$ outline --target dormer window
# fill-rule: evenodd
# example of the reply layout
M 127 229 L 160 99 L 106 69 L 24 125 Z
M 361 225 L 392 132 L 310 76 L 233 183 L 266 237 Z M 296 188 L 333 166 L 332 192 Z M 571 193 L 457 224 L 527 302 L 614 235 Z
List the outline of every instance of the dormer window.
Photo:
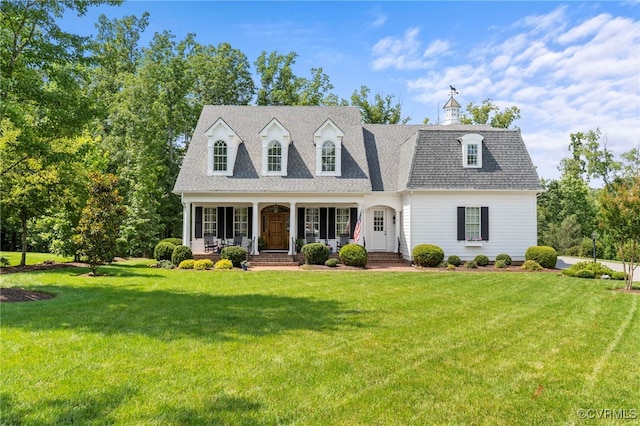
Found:
M 463 167 L 468 168 L 482 168 L 482 141 L 484 137 L 478 134 L 467 134 L 459 139 L 462 149 L 462 159 Z
M 314 134 L 314 143 L 316 147 L 316 175 L 321 176 L 341 176 L 341 155 L 342 141 L 344 134 L 331 120 L 327 120 Z
M 291 141 L 291 137 L 289 132 L 278 120 L 274 119 L 260 132 L 262 143 L 262 176 L 287 176 L 288 148 Z
M 321 158 L 322 166 L 322 172 L 336 172 L 336 151 L 334 142 L 330 141 L 325 141 L 322 146 L 322 160 Z
M 207 138 L 207 174 L 210 176 L 216 175 L 223 176 L 233 176 L 235 161 L 239 145 L 242 141 L 234 131 L 220 118 L 204 133 Z

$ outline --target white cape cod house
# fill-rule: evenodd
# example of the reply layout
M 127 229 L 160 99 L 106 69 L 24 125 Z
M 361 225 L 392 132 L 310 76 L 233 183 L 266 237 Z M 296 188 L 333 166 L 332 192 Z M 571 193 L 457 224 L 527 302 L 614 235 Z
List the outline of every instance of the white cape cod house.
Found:
M 296 239 L 313 240 L 326 243 L 335 250 L 341 239 L 364 245 L 367 251 L 398 252 L 406 259 L 410 259 L 412 248 L 425 242 L 443 247 L 446 256 L 455 255 L 468 260 L 481 253 L 493 258 L 500 253 L 507 253 L 515 260 L 523 260 L 526 248 L 537 243 L 536 197 L 542 188 L 519 130 L 498 129 L 484 126 L 458 124 L 459 106 L 452 96 L 447 104 L 445 125 L 363 125 L 357 107 L 257 106 L 207 106 L 203 109 L 173 191 L 181 196 L 183 205 L 183 243 L 197 253 L 205 252 L 205 241 L 227 242 L 234 239 L 258 255 L 260 238 L 263 250 L 296 253 Z

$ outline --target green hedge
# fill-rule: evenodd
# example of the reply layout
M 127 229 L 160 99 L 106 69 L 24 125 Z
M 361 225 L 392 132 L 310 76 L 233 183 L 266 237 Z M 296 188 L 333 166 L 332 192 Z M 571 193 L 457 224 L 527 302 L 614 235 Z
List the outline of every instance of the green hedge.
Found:
M 442 262 L 444 258 L 444 253 L 443 249 L 438 246 L 430 244 L 420 244 L 416 245 L 412 251 L 412 255 L 414 263 L 419 266 L 428 267 L 435 267 L 439 266 Z
M 467 261 L 464 263 L 464 267 L 467 268 L 472 269 L 476 269 L 478 266 L 476 262 L 474 261 Z
M 495 259 L 496 262 L 501 261 L 503 261 L 507 266 L 512 264 L 512 259 L 510 255 L 509 254 L 501 253 L 502 254 L 498 254 Z
M 213 261 L 209 259 L 201 259 L 196 261 L 194 265 L 194 269 L 199 270 L 211 269 L 213 266 Z
M 336 267 L 338 263 L 338 260 L 334 258 L 329 258 L 325 263 L 326 266 L 331 267 Z
M 329 248 L 322 243 L 311 243 L 305 244 L 302 248 L 302 252 L 304 256 L 306 264 L 311 265 L 322 265 L 326 262 L 329 257 Z
M 195 260 L 193 259 L 189 259 L 181 261 L 178 267 L 180 269 L 194 269 L 195 265 Z
M 368 256 L 365 248 L 357 244 L 346 244 L 340 249 L 339 256 L 343 264 L 349 266 L 361 267 L 365 267 L 368 260 Z
M 221 256 L 222 259 L 226 259 L 232 262 L 233 267 L 240 267 L 242 262 L 247 260 L 247 253 L 243 247 L 237 246 L 229 246 L 222 249 Z
M 448 265 L 459 266 L 463 263 L 462 262 L 459 256 L 455 255 L 452 255 L 447 258 L 447 263 Z
M 477 265 L 480 266 L 487 266 L 489 263 L 489 259 L 486 255 L 480 254 L 476 256 L 474 260 Z
M 182 245 L 182 239 L 180 238 L 170 237 L 172 238 L 166 238 L 160 241 L 160 243 L 168 242 L 176 246 Z
M 171 261 L 172 255 L 176 245 L 169 242 L 159 242 L 154 249 L 154 257 L 157 261 L 166 260 Z
M 556 250 L 552 247 L 548 246 L 531 246 L 526 250 L 525 255 L 525 260 L 532 260 L 539 264 L 542 268 L 551 269 L 555 268 L 557 261 L 557 254 Z
M 538 271 L 543 269 L 541 265 L 537 262 L 534 260 L 527 260 L 522 264 L 522 269 L 530 271 Z
M 182 245 L 177 245 L 172 254 L 171 259 L 172 263 L 177 266 L 184 260 L 193 259 L 193 254 L 190 248 L 186 246 Z
M 221 259 L 215 263 L 214 268 L 215 269 L 231 269 L 233 268 L 233 264 L 231 260 L 227 259 Z

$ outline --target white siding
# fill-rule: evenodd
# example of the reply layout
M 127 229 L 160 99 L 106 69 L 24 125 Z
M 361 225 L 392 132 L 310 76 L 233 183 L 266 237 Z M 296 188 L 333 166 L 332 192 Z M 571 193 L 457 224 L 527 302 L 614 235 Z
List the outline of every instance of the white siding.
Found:
M 445 252 L 445 258 L 450 255 L 457 255 L 464 260 L 472 259 L 479 254 L 487 255 L 492 261 L 499 253 L 507 253 L 515 260 L 524 260 L 524 254 L 527 248 L 537 243 L 536 193 L 532 192 L 474 192 L 432 193 L 413 193 L 410 200 L 411 210 L 411 237 L 409 243 L 410 250 L 418 244 L 428 243 L 440 246 Z M 489 241 L 483 242 L 481 247 L 466 247 L 464 241 L 457 241 L 457 206 L 489 207 Z
M 411 194 L 405 194 L 402 199 L 403 207 L 402 205 L 401 219 L 401 253 L 406 260 L 411 258 L 411 212 L 412 211 L 411 204 Z

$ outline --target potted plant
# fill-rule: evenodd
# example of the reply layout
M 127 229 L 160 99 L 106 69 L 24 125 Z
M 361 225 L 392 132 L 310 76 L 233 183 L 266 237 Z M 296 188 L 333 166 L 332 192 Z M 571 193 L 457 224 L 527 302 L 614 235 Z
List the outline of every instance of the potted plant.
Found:
M 242 261 L 240 265 L 241 265 L 241 268 L 245 271 L 247 271 L 249 267 L 249 261 L 248 263 L 245 259 L 245 261 Z

